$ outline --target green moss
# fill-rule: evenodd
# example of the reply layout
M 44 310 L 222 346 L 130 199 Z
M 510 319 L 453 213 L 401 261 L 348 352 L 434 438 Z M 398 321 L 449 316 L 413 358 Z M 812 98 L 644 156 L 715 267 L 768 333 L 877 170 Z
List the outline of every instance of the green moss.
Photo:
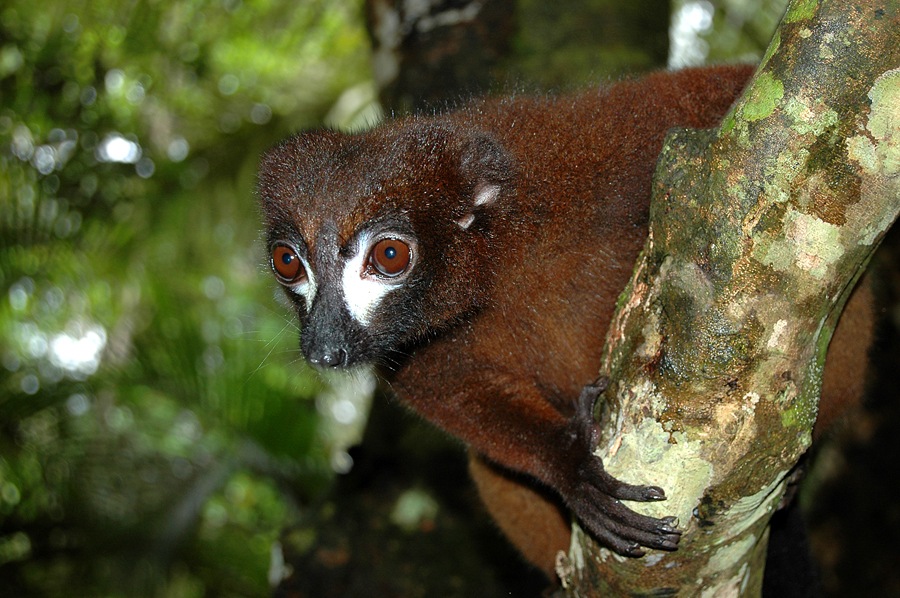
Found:
M 756 121 L 770 116 L 784 95 L 783 83 L 768 73 L 762 73 L 755 82 L 743 107 L 743 115 L 746 121 Z
M 812 133 L 818 136 L 826 134 L 830 129 L 832 130 L 836 128 L 838 124 L 838 114 L 833 110 L 822 111 L 808 105 L 798 98 L 792 98 L 785 104 L 785 111 L 792 117 L 794 121 L 792 125 L 797 132 L 801 134 Z
M 871 110 L 867 127 L 880 142 L 877 148 L 877 152 L 880 159 L 882 169 L 885 174 L 893 176 L 900 172 L 900 145 L 892 136 L 900 127 L 900 112 L 896 106 L 900 106 L 900 68 L 885 73 L 877 80 L 868 95 L 872 101 Z
M 780 47 L 781 40 L 780 35 L 780 30 L 777 30 L 774 35 L 772 40 L 769 45 L 763 58 L 761 61 L 760 68 L 765 67 L 768 62 Z
M 797 0 L 790 5 L 784 19 L 784 23 L 794 23 L 799 21 L 808 19 L 814 16 L 818 7 L 818 0 Z

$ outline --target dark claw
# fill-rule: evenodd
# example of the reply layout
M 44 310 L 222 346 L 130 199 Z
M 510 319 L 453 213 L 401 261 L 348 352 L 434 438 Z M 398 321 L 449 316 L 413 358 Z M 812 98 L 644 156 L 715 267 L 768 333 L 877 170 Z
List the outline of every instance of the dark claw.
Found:
M 679 530 L 675 527 L 667 524 L 662 524 L 658 529 L 661 533 L 670 534 L 680 534 Z
M 669 551 L 676 550 L 680 537 L 680 532 L 670 527 L 671 517 L 664 521 L 640 515 L 632 511 L 617 501 L 602 496 L 595 496 L 597 502 L 593 504 L 581 505 L 580 517 L 586 529 L 592 533 L 600 542 L 616 552 L 625 556 L 638 557 L 645 553 L 641 546 Z
M 566 501 L 587 529 L 603 544 L 623 556 L 638 557 L 645 555 L 644 547 L 671 551 L 676 550 L 682 534 L 677 528 L 677 519 L 671 516 L 660 519 L 640 515 L 622 504 L 620 500 L 647 502 L 666 500 L 666 494 L 661 487 L 626 484 L 605 472 L 601 461 L 592 455 L 600 440 L 600 429 L 593 419 L 593 410 L 597 399 L 607 387 L 609 379 L 602 377 L 592 384 L 584 387 L 577 401 L 575 414 L 571 421 L 569 430 L 572 443 L 570 450 L 572 455 L 583 455 L 569 481 L 574 483 L 565 494 Z
M 662 488 L 654 486 L 645 487 L 644 502 L 658 501 L 665 500 L 666 496 L 664 491 Z

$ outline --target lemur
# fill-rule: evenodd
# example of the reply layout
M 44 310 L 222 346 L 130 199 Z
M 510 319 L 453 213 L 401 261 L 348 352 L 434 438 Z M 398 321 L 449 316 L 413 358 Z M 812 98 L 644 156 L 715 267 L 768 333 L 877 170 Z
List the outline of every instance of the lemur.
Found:
M 626 484 L 609 475 L 593 452 L 599 438 L 591 412 L 601 388 L 595 384 L 608 325 L 647 234 L 651 178 L 665 134 L 672 127 L 709 128 L 718 125 L 754 71 L 750 66 L 724 66 L 659 73 L 567 96 L 478 98 L 446 114 L 398 118 L 367 132 L 348 134 L 327 130 L 305 132 L 285 140 L 262 156 L 258 184 L 271 268 L 295 308 L 301 327 L 300 349 L 310 365 L 341 370 L 374 363 L 399 399 L 432 423 L 463 440 L 470 449 L 470 469 L 489 512 L 524 556 L 552 577 L 555 555 L 569 546 L 570 510 L 596 539 L 621 555 L 641 556 L 646 548 L 675 550 L 681 534 L 675 519 L 639 516 L 620 501 L 657 501 L 666 498 L 662 488 Z M 827 355 L 821 410 L 823 418 L 861 395 L 873 317 L 867 288 L 849 302 Z

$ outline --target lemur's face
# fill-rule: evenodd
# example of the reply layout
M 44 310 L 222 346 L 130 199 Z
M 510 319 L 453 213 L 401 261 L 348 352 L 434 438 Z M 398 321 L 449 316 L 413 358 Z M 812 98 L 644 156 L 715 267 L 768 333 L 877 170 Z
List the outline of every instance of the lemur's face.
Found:
M 416 242 L 412 236 L 390 229 L 374 231 L 363 230 L 346 245 L 338 246 L 338 239 L 325 236 L 320 237 L 321 244 L 334 250 L 331 254 L 337 260 L 327 260 L 320 254 L 318 268 L 312 268 L 311 259 L 304 243 L 303 251 L 289 240 L 275 242 L 270 251 L 271 266 L 277 280 L 289 290 L 304 299 L 306 311 L 311 311 L 317 296 L 318 288 L 315 271 L 322 271 L 324 287 L 336 287 L 338 297 L 347 310 L 350 317 L 360 325 L 367 326 L 384 296 L 401 285 L 414 265 L 416 254 Z
M 400 356 L 391 354 L 416 337 L 427 334 L 465 310 L 476 292 L 466 287 L 475 266 L 472 255 L 485 243 L 486 208 L 495 201 L 501 187 L 486 180 L 466 178 L 450 132 L 419 127 L 351 135 L 328 132 L 307 133 L 289 139 L 263 156 L 259 176 L 260 201 L 266 216 L 269 261 L 272 271 L 296 309 L 301 325 L 301 351 L 312 365 L 341 369 L 375 361 L 391 368 Z
M 301 348 L 305 357 L 312 365 L 335 368 L 344 368 L 378 359 L 393 348 L 393 341 L 402 327 L 395 316 L 403 311 L 403 304 L 409 301 L 409 285 L 417 266 L 418 246 L 416 238 L 407 228 L 383 223 L 375 223 L 354 233 L 350 239 L 342 240 L 333 226 L 317 235 L 313 244 L 295 235 L 275 239 L 270 245 L 270 264 L 275 277 L 284 287 L 297 309 L 301 322 Z

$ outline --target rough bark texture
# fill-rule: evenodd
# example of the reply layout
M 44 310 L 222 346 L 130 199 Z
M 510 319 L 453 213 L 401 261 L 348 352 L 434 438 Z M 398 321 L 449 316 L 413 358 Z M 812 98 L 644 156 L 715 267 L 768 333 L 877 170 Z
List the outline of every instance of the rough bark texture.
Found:
M 852 287 L 900 208 L 900 10 L 897 0 L 800 0 L 792 2 L 748 92 L 718 132 L 679 131 L 671 134 L 660 158 L 649 239 L 610 331 L 603 371 L 613 382 L 603 398 L 606 439 L 599 453 L 610 473 L 627 482 L 662 486 L 670 496 L 666 502 L 630 506 L 653 516 L 677 515 L 685 532 L 677 553 L 652 553 L 639 560 L 618 558 L 576 529 L 569 555 L 558 567 L 569 596 L 759 596 L 770 516 L 782 497 L 790 471 L 808 447 L 816 415 L 823 360 L 834 325 Z
M 465 2 L 453 0 L 430 0 L 419 2 L 405 2 L 401 0 L 366 0 L 366 20 L 373 46 L 373 70 L 383 106 L 389 114 L 413 111 L 426 112 L 458 99 L 461 94 L 485 94 L 494 84 L 496 64 L 508 53 L 510 40 L 514 29 L 516 8 L 514 0 L 492 0 Z

